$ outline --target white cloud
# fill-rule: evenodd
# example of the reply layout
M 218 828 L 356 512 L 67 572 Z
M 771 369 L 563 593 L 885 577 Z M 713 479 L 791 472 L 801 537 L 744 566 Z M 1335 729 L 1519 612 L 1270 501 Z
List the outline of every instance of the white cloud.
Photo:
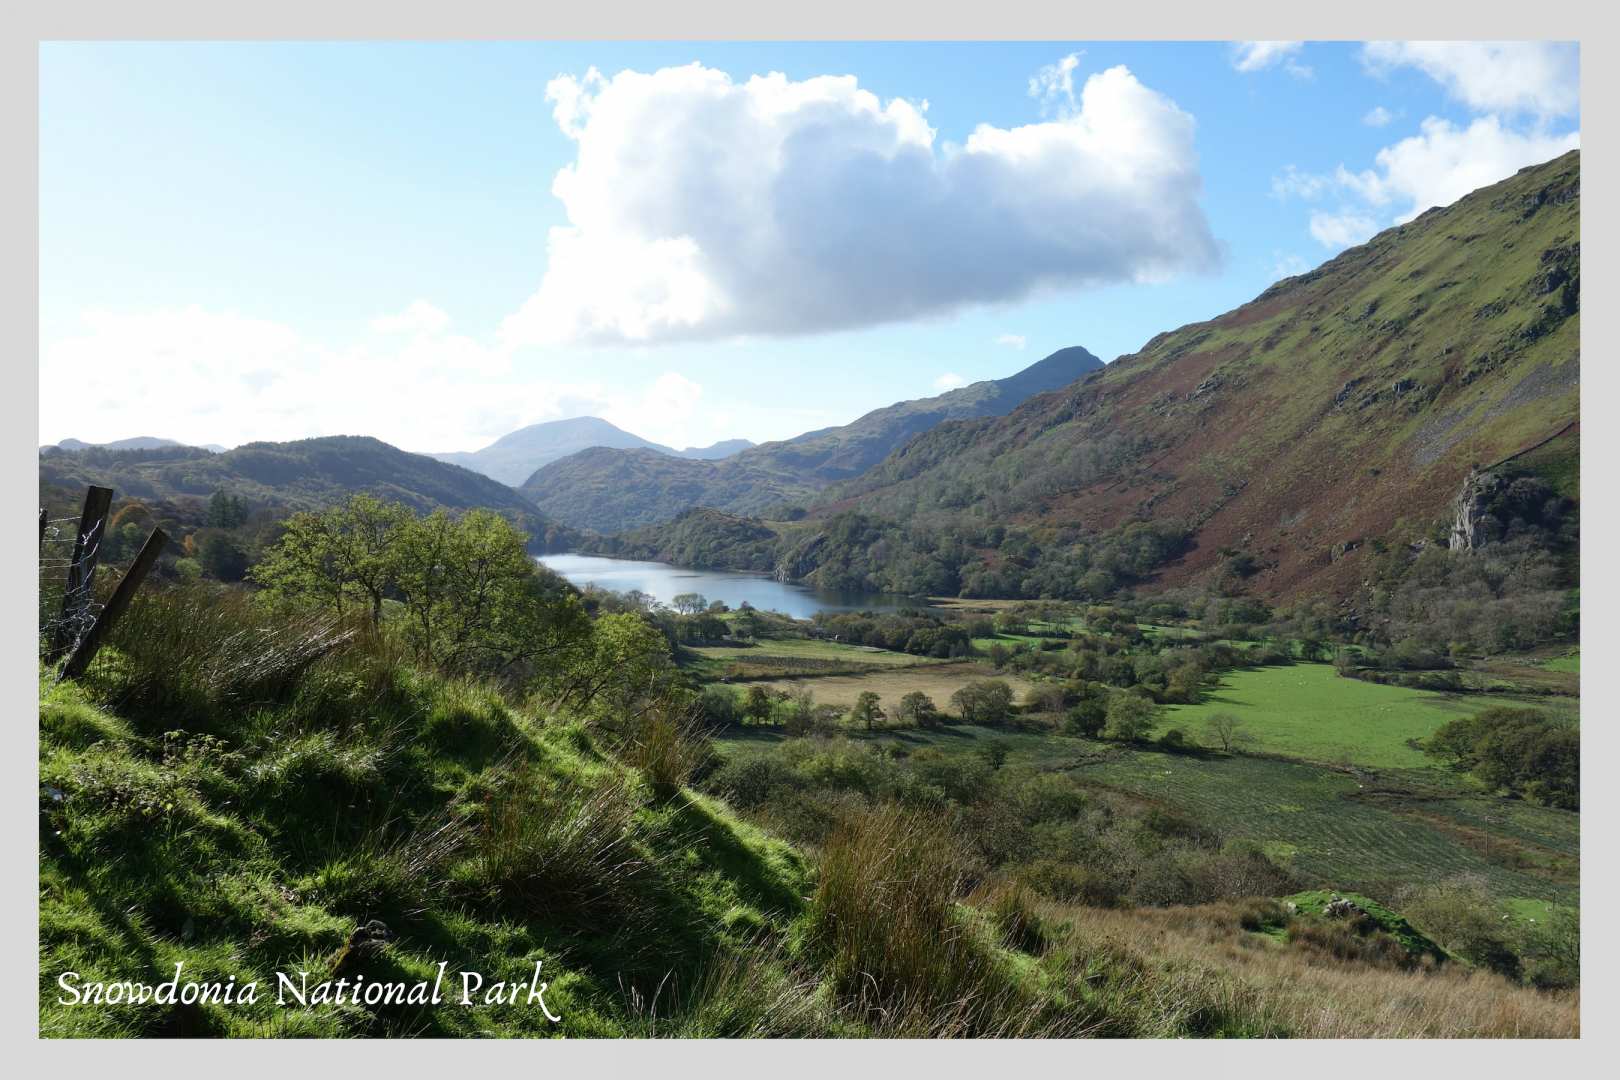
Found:
M 1055 64 L 1042 67 L 1029 81 L 1028 94 L 1039 101 L 1043 116 L 1055 112 L 1063 116 L 1072 115 L 1075 108 L 1073 73 L 1078 67 L 1080 53 L 1070 53 Z
M 1579 108 L 1579 45 L 1573 42 L 1520 41 L 1509 42 L 1374 41 L 1364 45 L 1361 59 L 1370 72 L 1380 75 L 1400 66 L 1415 67 L 1440 84 L 1452 98 L 1479 112 L 1528 113 L 1546 119 L 1573 115 Z
M 1303 172 L 1294 165 L 1288 164 L 1281 175 L 1274 177 L 1272 181 L 1272 192 L 1274 197 L 1281 199 L 1297 197 L 1307 200 L 1315 200 L 1333 188 L 1333 181 L 1331 177 Z
M 1349 247 L 1363 242 L 1379 231 L 1378 222 L 1365 214 L 1350 210 L 1346 210 L 1335 214 L 1317 210 L 1312 212 L 1309 224 L 1309 232 L 1323 246 L 1331 249 Z
M 1396 222 L 1403 222 L 1432 207 L 1446 205 L 1472 191 L 1504 179 L 1523 167 L 1544 162 L 1580 145 L 1579 132 L 1559 134 L 1537 132 L 1519 133 L 1503 125 L 1499 118 L 1490 116 L 1477 119 L 1464 129 L 1433 116 L 1422 122 L 1420 134 L 1403 140 L 1377 153 L 1375 169 L 1352 173 L 1340 166 L 1335 178 L 1339 186 L 1350 189 L 1374 207 L 1400 207 Z
M 370 324 L 373 331 L 380 334 L 411 333 L 428 334 L 441 333 L 449 327 L 450 319 L 445 312 L 424 300 L 417 299 L 401 312 L 376 318 Z
M 1368 111 L 1362 118 L 1362 123 L 1367 126 L 1374 127 L 1382 127 L 1387 125 L 1396 117 L 1381 104 Z
M 1121 282 L 1148 282 L 1214 267 L 1219 253 L 1198 200 L 1201 188 L 1192 117 L 1119 66 L 1088 77 L 1071 116 L 1008 130 L 980 124 L 962 145 L 938 144 L 920 108 L 901 98 L 884 103 L 849 76 L 822 76 L 794 82 L 777 73 L 737 83 L 724 73 L 695 64 L 653 72 L 558 77 L 547 87 L 557 124 L 578 143 L 576 159 L 552 183 L 570 223 L 549 233 L 547 268 L 537 292 L 502 327 L 507 343 L 640 342 L 814 333 L 947 313 L 969 305 L 1018 300 L 1037 291 Z
M 193 443 L 238 443 L 342 434 L 371 435 L 411 451 L 474 450 L 525 424 L 577 415 L 598 415 L 647 438 L 677 446 L 705 444 L 739 434 L 726 411 L 696 412 L 703 387 L 676 372 L 665 372 L 641 386 L 584 375 L 565 358 L 533 358 L 442 331 L 449 318 L 382 318 L 352 346 L 337 348 L 306 339 L 290 327 L 263 318 L 191 307 L 140 312 L 87 311 L 81 333 L 48 344 L 40 360 L 40 434 L 46 442 L 70 436 L 96 440 L 151 434 Z M 791 417 L 782 419 L 791 431 L 802 430 Z
M 945 373 L 935 379 L 933 385 L 936 390 L 943 392 L 966 386 L 970 384 L 969 380 L 957 373 Z
M 1251 73 L 1281 64 L 1288 73 L 1297 78 L 1311 78 L 1314 73 L 1310 67 L 1299 64 L 1296 59 L 1303 47 L 1303 41 L 1241 41 L 1233 43 L 1231 55 L 1233 67 L 1239 72 Z
M 995 344 L 1006 347 L 1021 350 L 1025 348 L 1027 344 L 1027 339 L 1025 335 L 1011 334 L 999 335 L 995 340 Z

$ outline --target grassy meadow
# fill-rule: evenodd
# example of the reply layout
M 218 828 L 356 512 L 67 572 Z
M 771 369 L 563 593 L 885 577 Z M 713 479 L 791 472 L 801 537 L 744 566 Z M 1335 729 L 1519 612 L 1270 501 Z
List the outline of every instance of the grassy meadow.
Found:
M 1312 761 L 1386 768 L 1423 768 L 1432 762 L 1410 742 L 1423 739 L 1448 720 L 1484 707 L 1487 701 L 1343 678 L 1327 663 L 1298 663 L 1223 673 L 1197 704 L 1168 706 L 1164 725 L 1182 728 L 1197 739 L 1209 717 L 1223 712 L 1237 717 L 1253 741 L 1253 749 Z

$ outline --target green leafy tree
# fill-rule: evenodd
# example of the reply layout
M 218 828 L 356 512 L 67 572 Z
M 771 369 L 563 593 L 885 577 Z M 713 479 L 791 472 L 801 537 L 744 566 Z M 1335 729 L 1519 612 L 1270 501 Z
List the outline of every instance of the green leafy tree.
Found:
M 1156 723 L 1158 710 L 1153 702 L 1134 693 L 1115 693 L 1107 704 L 1106 719 L 1103 734 L 1106 738 L 1123 741 L 1136 741 L 1146 738 Z
M 288 597 L 314 600 L 341 613 L 357 601 L 367 606 L 373 626 L 381 625 L 383 602 L 396 583 L 395 543 L 401 530 L 415 521 L 409 507 L 357 493 L 343 504 L 319 513 L 300 513 L 287 520 L 281 538 L 252 571 L 250 577 L 273 592 Z
M 743 705 L 743 713 L 746 718 L 756 724 L 769 724 L 772 719 L 773 704 L 771 694 L 763 687 L 756 685 L 749 687 Z
M 1013 693 L 1011 686 L 1003 680 L 984 680 L 968 684 L 955 692 L 949 702 L 956 707 L 964 722 L 978 724 L 997 724 L 1005 721 L 1011 712 Z
M 901 697 L 897 711 L 897 718 L 901 723 L 923 728 L 931 728 L 938 724 L 938 710 L 932 699 L 923 691 L 912 691 Z
M 869 733 L 873 730 L 877 722 L 883 719 L 885 714 L 880 706 L 880 695 L 871 691 L 864 691 L 859 694 L 850 714 L 852 722 L 863 725 Z
M 239 582 L 248 570 L 249 560 L 247 553 L 231 534 L 218 529 L 210 529 L 201 532 L 197 541 L 196 558 L 205 574 L 222 582 Z
M 570 592 L 548 592 L 524 546 L 524 537 L 506 519 L 490 511 L 472 510 L 455 519 L 441 509 L 423 519 L 412 518 L 395 531 L 389 557 L 394 586 L 403 605 L 405 636 L 419 659 L 449 670 L 505 671 L 517 665 L 531 664 L 569 648 L 587 632 L 583 610 Z
M 695 615 L 705 610 L 708 605 L 706 598 L 701 594 L 694 592 L 688 592 L 675 595 L 671 602 L 676 611 L 685 615 Z
M 207 524 L 212 528 L 230 529 L 238 527 L 246 522 L 248 514 L 247 504 L 241 497 L 221 491 L 216 491 L 209 500 L 207 515 Z

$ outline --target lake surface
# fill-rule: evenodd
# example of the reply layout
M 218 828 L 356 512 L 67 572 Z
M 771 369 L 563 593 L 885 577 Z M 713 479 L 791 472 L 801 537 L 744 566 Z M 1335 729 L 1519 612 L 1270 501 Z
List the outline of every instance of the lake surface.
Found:
M 819 611 L 877 610 L 890 609 L 917 603 L 902 597 L 879 594 L 827 592 L 778 582 L 765 575 L 722 571 L 685 569 L 659 562 L 616 559 L 588 555 L 566 554 L 538 556 L 538 561 L 580 588 L 590 585 L 619 592 L 639 590 L 668 605 L 677 594 L 696 592 L 710 602 L 719 600 L 735 609 L 745 601 L 755 608 L 807 619 Z

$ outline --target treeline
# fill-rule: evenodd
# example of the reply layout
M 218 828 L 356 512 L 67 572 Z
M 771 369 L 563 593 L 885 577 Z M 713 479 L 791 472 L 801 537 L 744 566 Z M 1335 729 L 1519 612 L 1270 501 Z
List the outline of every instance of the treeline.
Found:
M 898 612 L 880 614 L 820 611 L 813 616 L 812 623 L 819 635 L 847 644 L 863 645 L 934 658 L 966 657 L 971 651 L 968 626 L 960 621 L 948 621 L 936 615 L 914 609 L 905 609 Z

